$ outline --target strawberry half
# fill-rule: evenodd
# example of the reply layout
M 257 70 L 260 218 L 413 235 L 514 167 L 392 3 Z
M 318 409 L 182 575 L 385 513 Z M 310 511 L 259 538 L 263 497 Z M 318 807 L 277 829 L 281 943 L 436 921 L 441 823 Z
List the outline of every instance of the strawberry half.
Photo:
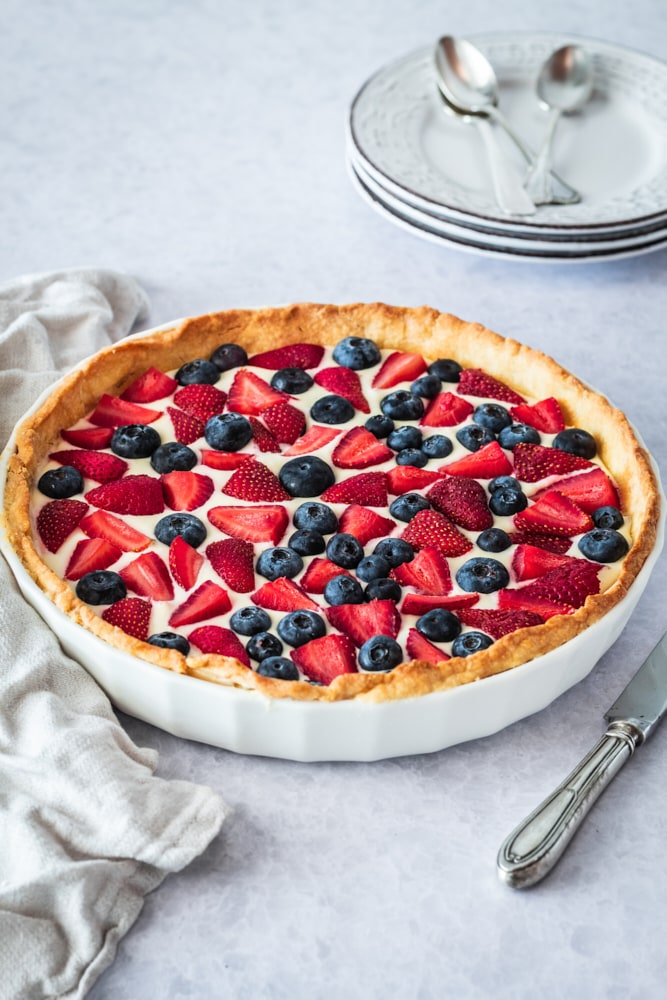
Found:
M 356 503 L 367 506 L 376 507 L 386 507 L 388 502 L 386 473 L 381 472 L 368 472 L 352 476 L 327 488 L 321 495 L 321 500 L 327 503 Z
M 256 417 L 251 415 L 247 418 L 251 424 L 253 435 L 253 441 L 259 452 L 279 453 L 281 449 L 278 441 L 274 434 Z
M 573 557 L 558 554 L 528 543 L 522 543 L 517 545 L 512 558 L 512 571 L 516 580 L 520 582 L 536 578 L 557 567 L 572 561 Z
M 332 455 L 332 464 L 340 468 L 347 469 L 361 469 L 384 462 L 394 458 L 395 454 L 389 447 L 364 427 L 358 426 L 347 431 L 334 449 Z
M 189 415 L 205 423 L 211 417 L 223 412 L 228 395 L 222 390 L 213 385 L 207 384 L 190 384 L 178 389 L 174 396 L 174 404 Z
M 245 666 L 250 668 L 250 658 L 238 637 L 231 629 L 215 625 L 203 625 L 192 631 L 188 636 L 189 641 L 199 649 L 202 653 L 220 655 L 234 658 L 238 660 Z
M 296 456 L 304 454 L 315 454 L 342 433 L 341 429 L 317 425 L 312 425 L 309 429 L 288 448 L 282 453 L 286 457 Z
M 351 534 L 356 537 L 362 546 L 374 538 L 384 537 L 392 532 L 397 525 L 392 519 L 382 516 L 378 512 L 352 502 L 344 511 L 339 521 L 338 531 Z
M 570 537 L 589 531 L 594 527 L 590 516 L 568 497 L 561 493 L 552 490 L 547 492 L 524 510 L 514 515 L 514 524 L 519 530 L 539 532 L 550 534 L 563 535 Z
M 319 557 L 314 557 L 310 562 L 306 570 L 301 579 L 301 585 L 306 591 L 319 594 L 323 593 L 328 582 L 335 577 L 340 575 L 353 576 L 348 571 L 327 559 Z
M 324 350 L 322 346 L 309 343 L 295 343 L 256 354 L 249 359 L 249 364 L 256 367 L 276 370 L 286 367 L 305 369 L 317 367 L 320 363 L 324 354 Z
M 55 553 L 74 530 L 88 510 L 88 504 L 82 501 L 69 498 L 67 499 L 57 499 L 46 503 L 40 510 L 37 516 L 36 523 L 37 531 L 44 546 L 49 552 Z
M 387 356 L 374 378 L 371 386 L 376 389 L 383 389 L 392 387 L 403 381 L 412 382 L 427 370 L 426 362 L 421 355 L 404 352 L 394 352 Z
M 98 450 L 108 447 L 111 441 L 114 431 L 113 427 L 91 427 L 89 428 L 79 428 L 64 430 L 61 431 L 61 437 L 68 443 L 77 448 L 88 450 Z
M 169 550 L 169 568 L 173 579 L 179 586 L 186 590 L 190 590 L 194 587 L 200 570 L 205 560 L 204 555 L 188 544 L 180 535 L 176 535 L 170 545 Z
M 230 589 L 238 593 L 248 593 L 254 588 L 255 580 L 253 563 L 254 551 L 252 544 L 244 539 L 236 538 L 229 538 L 213 542 L 206 547 L 206 555 L 215 571 L 227 585 Z
M 336 677 L 344 674 L 357 672 L 356 654 L 354 645 L 346 635 L 329 634 L 313 640 L 291 651 L 290 656 L 299 669 L 311 679 L 325 685 L 329 685 Z
M 147 408 L 132 402 L 127 401 L 118 397 L 114 397 L 103 393 L 95 409 L 88 419 L 92 423 L 98 426 L 115 427 L 131 424 L 151 424 L 162 415 L 160 411 Z
M 407 593 L 404 598 L 401 607 L 401 612 L 406 615 L 420 616 L 431 610 L 439 608 L 455 611 L 468 607 L 477 603 L 479 599 L 478 594 L 465 594 L 448 596 L 415 594 Z
M 204 435 L 204 423 L 200 420 L 180 410 L 173 407 L 167 407 L 167 411 L 173 427 L 175 439 L 182 444 L 189 445 Z
M 150 603 L 140 598 L 126 597 L 112 604 L 100 615 L 104 621 L 121 629 L 126 633 L 140 640 L 144 641 L 148 638 L 151 609 Z
M 444 556 L 457 556 L 468 552 L 473 546 L 471 541 L 447 518 L 436 510 L 427 509 L 418 512 L 408 524 L 401 537 L 416 549 L 421 549 L 431 547 L 438 549 Z
M 444 478 L 429 490 L 426 495 L 432 506 L 445 515 L 456 524 L 467 530 L 481 531 L 493 525 L 493 516 L 488 508 L 486 491 L 477 480 L 462 476 Z
M 96 510 L 87 515 L 79 522 L 79 526 L 84 533 L 92 538 L 100 538 L 105 539 L 123 551 L 137 552 L 145 549 L 151 544 L 151 538 L 136 529 L 123 520 L 104 510 Z
M 568 497 L 590 515 L 598 508 L 604 506 L 620 507 L 619 497 L 615 487 L 607 474 L 600 468 L 596 466 L 588 471 L 571 476 L 553 483 L 547 488 L 534 494 L 534 499 L 538 499 L 547 492 L 554 490 Z
M 406 644 L 406 649 L 408 656 L 412 659 L 435 664 L 448 660 L 451 658 L 446 652 L 440 649 L 432 643 L 415 628 L 410 628 L 407 635 Z
M 273 502 L 290 500 L 291 496 L 284 488 L 275 474 L 266 465 L 254 459 L 244 463 L 236 470 L 232 474 L 221 492 L 228 496 L 251 502 Z
M 231 602 L 227 591 L 212 581 L 205 581 L 180 605 L 173 612 L 169 620 L 169 626 L 176 627 L 192 624 L 212 618 L 225 613 L 231 610 Z
M 454 426 L 463 422 L 473 413 L 474 407 L 465 399 L 451 392 L 442 392 L 434 397 L 420 421 L 420 425 L 433 427 Z
M 85 494 L 85 498 L 94 506 L 117 514 L 140 515 L 159 514 L 164 510 L 164 501 L 160 479 L 150 476 L 141 474 L 123 478 L 97 487 Z
M 600 567 L 596 564 L 582 559 L 575 559 L 570 562 L 550 570 L 534 581 L 523 586 L 520 590 L 534 597 L 540 597 L 564 603 L 574 608 L 581 607 L 589 595 L 599 593 L 599 579 L 598 575 Z
M 208 520 L 218 529 L 231 536 L 245 539 L 252 542 L 271 542 L 274 546 L 280 541 L 289 523 L 289 515 L 282 505 L 258 505 L 256 506 L 225 506 L 212 508 L 207 513 Z
M 387 471 L 387 489 L 390 494 L 399 496 L 408 492 L 418 491 L 442 479 L 441 473 L 411 466 L 396 465 Z
M 545 621 L 556 615 L 572 614 L 575 609 L 564 602 L 525 593 L 526 587 L 520 588 L 507 588 L 499 592 L 498 601 L 499 609 L 529 611 L 538 615 Z
M 492 441 L 482 447 L 477 451 L 447 465 L 441 466 L 438 471 L 450 475 L 460 475 L 477 479 L 490 479 L 503 475 L 509 475 L 512 471 L 512 465 L 497 441 Z
M 542 616 L 536 612 L 520 609 L 472 609 L 460 609 L 458 616 L 463 624 L 483 631 L 495 639 L 499 639 L 508 634 L 518 629 L 543 624 L 544 620 Z
M 214 482 L 209 476 L 189 471 L 176 470 L 161 476 L 162 487 L 165 501 L 170 509 L 176 511 L 192 511 L 203 505 L 210 497 L 214 490 Z
M 236 452 L 223 452 L 207 449 L 201 449 L 201 460 L 202 464 L 208 467 L 220 470 L 229 471 L 236 469 L 246 461 L 253 457 L 252 453 Z
M 105 539 L 101 538 L 87 538 L 78 542 L 68 563 L 65 573 L 65 579 L 77 580 L 87 573 L 108 568 L 121 556 L 122 550 Z
M 326 608 L 325 613 L 332 626 L 350 638 L 358 648 L 370 638 L 375 635 L 381 634 L 396 638 L 401 625 L 401 618 L 393 601 L 376 599 L 364 604 L 344 604 Z
M 170 575 L 164 562 L 155 552 L 151 551 L 142 554 L 125 567 L 120 570 L 120 575 L 128 588 L 140 595 L 158 601 L 173 600 L 174 592 Z
M 358 410 L 364 413 L 370 413 L 370 407 L 363 393 L 360 378 L 354 370 L 336 366 L 323 369 L 314 376 L 315 383 L 326 389 L 331 393 L 338 395 L 346 399 Z
M 561 476 L 580 469 L 589 469 L 593 467 L 593 463 L 586 459 L 560 450 L 537 444 L 518 443 L 513 452 L 515 477 L 524 482 L 533 483 L 550 476 L 556 475 Z
M 303 434 L 306 424 L 305 417 L 301 410 L 289 403 L 284 402 L 273 404 L 262 411 L 261 418 L 278 442 L 292 444 Z
M 503 382 L 489 375 L 480 369 L 464 369 L 460 374 L 458 385 L 458 392 L 465 395 L 495 399 L 514 404 L 520 404 L 525 402 L 523 397 Z
M 419 592 L 432 595 L 444 595 L 449 594 L 452 588 L 451 583 L 451 577 L 447 560 L 440 550 L 431 546 L 427 546 L 419 551 L 413 559 L 391 570 L 390 576 L 403 586 L 410 586 Z
M 510 409 L 510 415 L 515 422 L 527 424 L 540 431 L 553 434 L 565 429 L 565 422 L 560 405 L 554 397 L 549 397 L 533 404 L 522 403 Z
M 516 545 L 527 544 L 541 548 L 549 552 L 562 555 L 567 552 L 571 545 L 571 538 L 564 536 L 560 536 L 538 532 L 522 531 L 512 531 L 508 533 L 511 541 Z
M 166 374 L 150 366 L 146 371 L 127 386 L 120 398 L 133 403 L 149 403 L 170 396 L 178 387 L 178 382 Z
M 303 609 L 307 610 L 320 611 L 320 607 L 308 596 L 303 588 L 290 579 L 282 577 L 273 581 L 269 581 L 257 590 L 251 597 L 253 603 L 265 609 L 288 612 Z
M 266 381 L 255 374 L 245 369 L 239 369 L 236 373 L 230 387 L 227 402 L 228 410 L 245 414 L 257 415 L 264 409 L 276 403 L 289 401 L 289 397 L 283 392 L 273 389 Z
M 100 483 L 106 483 L 120 478 L 128 470 L 128 463 L 116 456 L 105 452 L 90 450 L 65 450 L 51 453 L 49 457 L 61 465 L 68 465 L 74 467 L 85 477 Z

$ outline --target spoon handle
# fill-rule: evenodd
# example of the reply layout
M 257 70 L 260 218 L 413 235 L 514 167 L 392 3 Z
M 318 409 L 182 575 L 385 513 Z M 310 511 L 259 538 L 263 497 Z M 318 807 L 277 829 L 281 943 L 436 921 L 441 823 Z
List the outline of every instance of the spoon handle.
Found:
M 548 196 L 550 184 L 550 166 L 554 134 L 562 111 L 558 108 L 552 108 L 549 113 L 549 117 L 545 136 L 541 147 L 527 175 L 525 183 L 526 189 L 533 197 L 542 200 Z
M 551 184 L 546 200 L 533 198 L 535 204 L 575 204 L 581 200 L 579 193 L 564 181 L 554 172 L 550 171 L 549 176 Z M 517 147 L 531 168 L 536 159 L 536 154 L 527 146 L 516 132 L 511 124 L 498 108 L 491 106 L 487 110 L 490 118 L 503 128 L 507 134 Z
M 498 204 L 503 212 L 513 215 L 530 215 L 536 213 L 535 205 L 524 188 L 521 179 L 511 163 L 507 160 L 498 144 L 490 122 L 480 117 L 476 122 L 485 145 L 490 168 L 495 197 Z

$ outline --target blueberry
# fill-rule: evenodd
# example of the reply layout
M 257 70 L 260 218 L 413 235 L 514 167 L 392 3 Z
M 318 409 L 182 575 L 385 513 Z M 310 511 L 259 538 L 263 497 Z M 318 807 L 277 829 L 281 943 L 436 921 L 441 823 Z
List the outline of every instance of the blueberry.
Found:
M 119 574 L 108 570 L 96 570 L 83 575 L 77 583 L 76 588 L 76 593 L 79 598 L 86 603 L 94 605 L 111 604 L 124 598 L 127 592 L 125 584 Z
M 295 681 L 299 679 L 299 671 L 295 665 L 291 660 L 277 656 L 272 656 L 265 659 L 260 662 L 257 668 L 257 673 L 267 677 L 283 680 Z
M 332 468 L 318 456 L 304 455 L 288 460 L 281 468 L 279 474 L 280 482 L 290 495 L 294 497 L 311 497 L 319 495 L 335 482 L 335 477 Z
M 162 444 L 152 453 L 150 463 L 154 470 L 160 474 L 165 474 L 174 471 L 187 471 L 193 468 L 197 463 L 197 456 L 193 450 L 180 442 L 175 441 Z
M 505 551 L 512 543 L 510 538 L 506 532 L 499 528 L 489 528 L 482 532 L 478 537 L 476 541 L 478 547 L 485 551 L 494 552 Z
M 360 666 L 363 670 L 372 671 L 389 671 L 403 661 L 403 654 L 400 645 L 392 638 L 386 635 L 379 634 L 372 637 L 361 646 L 358 657 Z
M 374 580 L 388 577 L 388 575 L 392 567 L 388 560 L 382 555 L 376 553 L 365 557 L 357 564 L 356 573 L 359 579 L 366 583 L 372 582 Z
M 523 510 L 527 507 L 527 499 L 524 493 L 520 490 L 513 489 L 508 487 L 502 487 L 492 492 L 489 502 L 489 508 L 496 516 L 511 516 Z
M 116 428 L 111 438 L 110 447 L 114 453 L 124 458 L 132 459 L 149 457 L 161 445 L 161 439 L 157 431 L 152 426 L 141 424 L 132 424 Z
M 364 591 L 365 599 L 369 601 L 377 599 L 382 600 L 391 600 L 397 603 L 401 597 L 401 588 L 397 582 L 388 578 L 379 578 L 368 583 Z
M 338 519 L 332 508 L 321 502 L 311 501 L 300 505 L 293 514 L 293 522 L 296 528 L 316 531 L 324 535 L 334 533 L 338 527 Z
M 344 568 L 349 569 L 356 567 L 365 554 L 363 548 L 357 539 L 352 535 L 348 533 L 339 533 L 332 536 L 327 543 L 326 550 L 327 557 L 336 564 Z
M 578 543 L 578 547 L 586 558 L 602 563 L 610 563 L 622 558 L 627 554 L 629 547 L 624 535 L 613 529 L 597 527 L 582 536 Z
M 396 462 L 398 465 L 422 468 L 428 463 L 428 457 L 421 449 L 415 448 L 404 448 L 396 454 Z
M 38 480 L 37 487 L 42 494 L 53 499 L 69 498 L 83 490 L 83 478 L 80 472 L 72 466 L 65 465 L 58 468 L 47 471 Z
M 623 525 L 624 519 L 620 511 L 615 506 L 603 506 L 594 510 L 591 516 L 596 527 L 608 529 L 617 529 Z
M 423 436 L 421 430 L 417 427 L 413 425 L 404 425 L 397 428 L 390 433 L 387 438 L 387 445 L 395 451 L 400 451 L 406 448 L 418 449 L 422 447 Z
M 281 577 L 294 578 L 303 568 L 303 562 L 298 553 L 288 547 L 275 547 L 264 549 L 261 553 L 256 564 L 257 573 L 271 581 L 275 580 Z
M 424 405 L 420 397 L 406 390 L 397 390 L 382 398 L 380 405 L 381 409 L 384 414 L 394 420 L 416 420 L 421 418 L 424 413 Z
M 496 439 L 493 433 L 486 428 L 474 423 L 462 427 L 457 431 L 455 435 L 460 444 L 470 451 L 475 452 L 485 445 L 490 443 Z
M 246 636 L 252 636 L 268 630 L 271 626 L 271 621 L 270 617 L 265 610 L 255 606 L 247 606 L 238 609 L 231 616 L 229 621 L 230 625 L 238 634 Z
M 380 555 L 386 558 L 392 569 L 400 565 L 413 559 L 415 554 L 414 550 L 410 544 L 403 539 L 390 537 L 383 539 L 376 544 L 373 554 Z
M 492 493 L 501 488 L 508 488 L 518 490 L 522 490 L 521 483 L 516 478 L 508 475 L 501 475 L 490 480 L 488 487 L 489 492 Z
M 261 661 L 270 656 L 280 656 L 283 651 L 283 644 L 275 634 L 267 631 L 262 631 L 257 633 L 253 634 L 246 645 L 246 651 L 251 658 L 257 661 Z
M 367 369 L 379 363 L 381 356 L 379 348 L 371 339 L 349 336 L 340 341 L 333 350 L 333 360 L 340 365 L 355 370 Z
M 324 636 L 326 632 L 326 626 L 322 617 L 313 611 L 305 610 L 298 610 L 287 614 L 279 622 L 277 628 L 280 637 L 291 646 L 298 647 L 314 639 Z
M 180 652 L 185 656 L 187 656 L 191 648 L 188 640 L 183 636 L 171 631 L 164 631 L 151 635 L 147 640 L 148 643 L 157 647 L 171 649 L 175 649 Z
M 312 376 L 306 371 L 300 368 L 286 367 L 275 372 L 270 381 L 271 386 L 275 389 L 290 394 L 297 395 L 306 392 L 314 384 Z
M 216 366 L 219 371 L 223 372 L 246 364 L 248 360 L 248 355 L 244 348 L 237 344 L 233 343 L 224 343 L 215 349 L 209 360 Z
M 353 418 L 355 412 L 354 407 L 349 400 L 341 396 L 334 394 L 329 394 L 319 399 L 311 406 L 310 413 L 311 418 L 316 422 L 322 424 L 331 425 L 342 424 Z
M 473 557 L 465 562 L 456 573 L 456 580 L 460 587 L 467 592 L 474 592 L 486 594 L 505 588 L 509 582 L 509 574 L 505 566 L 499 561 L 486 557 Z
M 288 538 L 288 546 L 302 556 L 315 555 L 324 551 L 325 547 L 325 542 L 322 534 L 311 529 L 298 529 Z
M 202 521 L 194 515 L 186 512 L 177 512 L 165 516 L 158 521 L 154 529 L 155 537 L 164 544 L 169 545 L 178 534 L 193 548 L 197 548 L 205 540 L 207 533 L 206 527 Z
M 415 394 L 424 398 L 431 399 L 438 395 L 442 386 L 440 378 L 433 374 L 429 374 L 422 376 L 413 382 L 410 387 L 410 391 Z
M 451 359 L 439 359 L 428 365 L 428 372 L 433 375 L 437 376 L 442 382 L 458 382 L 462 369 L 461 365 Z
M 443 434 L 434 434 L 424 439 L 421 449 L 428 458 L 443 458 L 448 456 L 453 451 L 453 445 L 450 439 Z
M 541 437 L 538 431 L 529 425 L 521 423 L 512 423 L 501 431 L 498 437 L 499 444 L 504 448 L 508 450 L 513 450 L 518 443 L 539 444 L 541 441 Z
M 552 447 L 563 451 L 586 459 L 590 459 L 594 458 L 597 452 L 597 446 L 595 440 L 591 434 L 583 429 L 575 428 L 570 428 L 560 432 L 553 438 Z
M 324 589 L 324 598 L 331 605 L 337 606 L 344 604 L 359 604 L 364 602 L 364 594 L 361 586 L 357 580 L 350 576 L 342 574 L 331 578 L 327 583 Z
M 252 427 L 247 418 L 237 413 L 231 412 L 212 416 L 206 423 L 204 430 L 204 436 L 208 445 L 215 450 L 235 452 L 241 450 L 251 439 L 253 435 Z
M 416 627 L 419 632 L 431 641 L 440 642 L 449 642 L 456 638 L 462 630 L 461 621 L 450 611 L 443 608 L 434 608 L 418 618 L 416 622 Z
M 512 424 L 512 418 L 508 410 L 499 404 L 495 403 L 482 403 L 473 411 L 472 420 L 479 425 L 486 428 L 495 434 Z
M 220 370 L 218 366 L 211 361 L 201 358 L 186 363 L 179 368 L 174 376 L 180 385 L 205 384 L 214 384 L 220 379 Z
M 489 636 L 481 632 L 475 631 L 463 633 L 454 640 L 451 650 L 453 656 L 458 657 L 466 657 L 487 648 L 492 645 L 494 640 Z
M 403 493 L 400 497 L 396 497 L 389 506 L 389 513 L 400 521 L 411 521 L 414 516 L 421 510 L 427 510 L 431 505 L 427 499 L 420 493 Z
M 371 432 L 379 439 L 385 438 L 394 431 L 395 426 L 394 421 L 390 418 L 381 414 L 377 414 L 368 418 L 365 423 L 365 428 Z

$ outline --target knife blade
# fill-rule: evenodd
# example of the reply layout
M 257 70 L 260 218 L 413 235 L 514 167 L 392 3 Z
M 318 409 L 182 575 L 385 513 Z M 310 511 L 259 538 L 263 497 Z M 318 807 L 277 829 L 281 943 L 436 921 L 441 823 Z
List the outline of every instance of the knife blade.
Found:
M 500 879 L 511 888 L 524 888 L 535 884 L 552 870 L 594 803 L 635 750 L 651 735 L 667 711 L 667 633 L 665 633 L 621 694 L 604 716 L 608 726 L 602 738 L 555 791 L 515 828 L 502 844 L 497 857 L 497 869 Z

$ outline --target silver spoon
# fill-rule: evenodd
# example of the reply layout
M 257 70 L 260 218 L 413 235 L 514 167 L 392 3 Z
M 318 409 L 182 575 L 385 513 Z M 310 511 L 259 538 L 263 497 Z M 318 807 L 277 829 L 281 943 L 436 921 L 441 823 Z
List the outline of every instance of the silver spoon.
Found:
M 567 45 L 556 50 L 544 64 L 537 80 L 537 93 L 542 105 L 549 110 L 549 119 L 543 144 L 530 169 L 526 179 L 526 188 L 533 197 L 543 199 L 548 195 L 550 184 L 550 166 L 554 134 L 561 115 L 579 110 L 590 98 L 593 87 L 593 71 L 590 55 L 578 45 Z
M 505 130 L 528 163 L 532 165 L 536 157 L 520 138 L 497 106 L 498 96 L 498 84 L 493 68 L 483 53 L 467 40 L 444 35 L 436 46 L 435 58 L 437 82 L 443 99 L 452 111 L 462 116 L 471 115 L 491 119 Z M 572 204 L 580 200 L 578 193 L 553 173 L 551 177 L 552 189 L 546 201 L 532 199 L 536 203 Z

